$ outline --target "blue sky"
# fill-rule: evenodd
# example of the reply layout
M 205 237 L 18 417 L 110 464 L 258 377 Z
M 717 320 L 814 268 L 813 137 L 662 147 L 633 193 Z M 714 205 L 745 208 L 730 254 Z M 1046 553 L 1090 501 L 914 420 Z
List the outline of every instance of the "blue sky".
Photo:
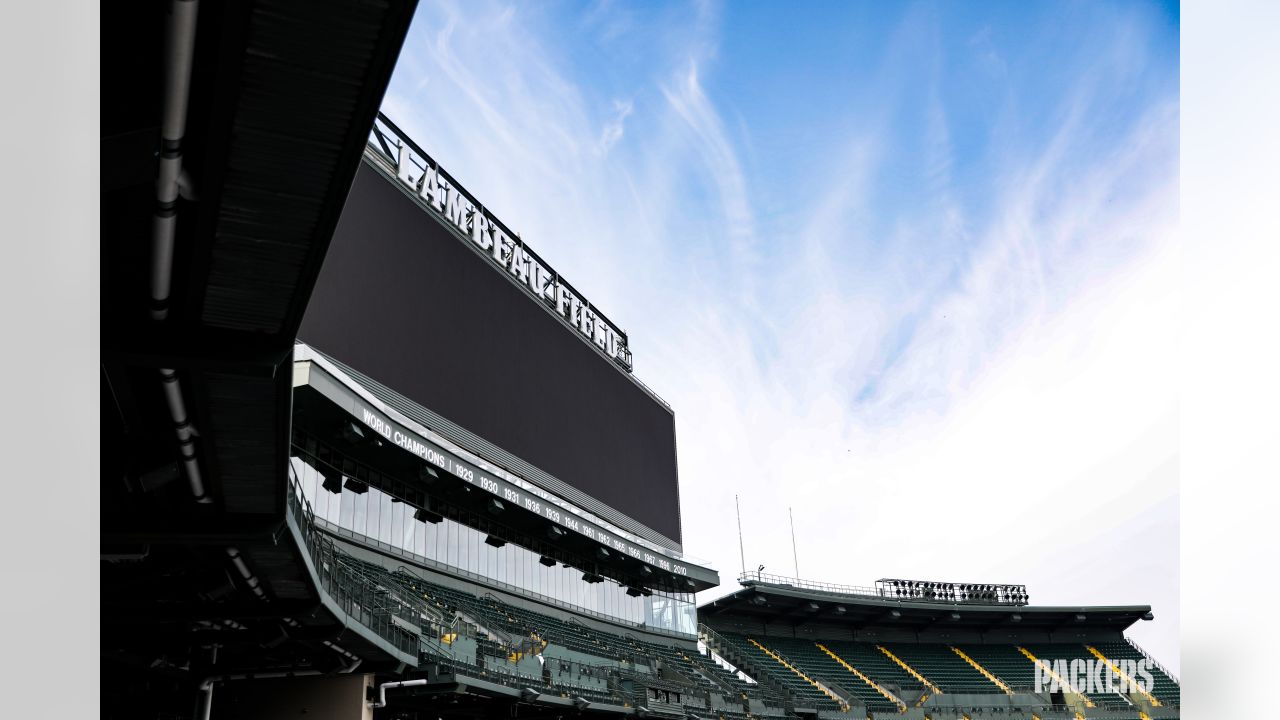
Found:
M 801 576 L 863 585 L 884 576 L 1028 584 L 1037 604 L 1152 603 L 1158 621 L 1134 627 L 1134 636 L 1176 671 L 1178 664 L 1178 432 L 1177 359 L 1179 15 L 1177 4 L 1036 2 L 940 3 L 570 3 L 438 2 L 422 1 L 384 104 L 387 113 L 631 336 L 637 375 L 676 409 L 686 550 L 714 561 L 730 591 L 739 566 L 732 496 L 741 495 L 748 565 L 794 573 L 785 508 L 794 509 Z

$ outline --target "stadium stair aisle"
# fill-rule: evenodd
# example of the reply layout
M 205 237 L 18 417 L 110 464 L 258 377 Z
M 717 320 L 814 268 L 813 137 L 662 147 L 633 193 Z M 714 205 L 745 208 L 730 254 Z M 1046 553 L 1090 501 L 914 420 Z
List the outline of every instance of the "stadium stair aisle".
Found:
M 910 676 L 919 682 L 933 694 L 942 694 L 942 690 L 935 685 L 888 649 L 882 645 L 876 645 L 876 649 L 907 672 Z
M 881 712 L 896 712 L 906 706 L 892 691 L 863 681 L 859 683 L 860 678 L 850 678 L 848 671 L 817 643 L 810 640 L 779 638 L 771 638 L 774 647 L 814 677 L 862 702 L 870 710 Z
M 1007 694 L 1013 695 L 1012 689 L 998 677 L 984 667 L 970 656 L 957 647 L 951 645 L 951 650 L 977 670 L 985 677 Z
M 1119 660 L 1124 659 L 1137 661 L 1145 659 L 1151 660 L 1154 666 L 1152 672 L 1154 686 L 1152 692 L 1162 705 L 1180 705 L 1180 683 L 1170 675 L 1148 655 L 1128 640 L 1121 642 L 1100 642 L 1093 645 L 1108 658 Z
M 1015 692 L 1029 693 L 1034 691 L 1035 681 L 1035 665 L 1013 645 L 994 644 L 996 645 L 972 645 L 956 646 L 968 656 L 986 668 L 1003 681 L 1005 685 Z
M 826 686 L 803 671 L 795 663 L 790 662 L 774 651 L 748 636 L 747 641 L 817 690 L 822 695 L 836 703 L 842 711 L 848 712 L 848 706 L 844 700 Z M 806 696 L 814 697 L 811 691 Z M 816 696 L 814 699 L 822 700 Z
M 755 678 L 756 682 L 748 682 L 739 677 L 736 672 L 731 671 L 717 663 L 709 654 L 713 651 L 708 643 L 707 654 L 700 653 L 691 655 L 690 659 L 704 667 L 707 672 L 722 679 L 741 692 L 748 701 L 755 700 L 767 707 L 782 708 L 788 703 L 786 697 L 776 688 L 767 682 L 774 677 Z M 725 643 L 729 643 L 740 652 L 746 652 L 739 647 L 741 643 L 722 638 Z M 702 631 L 710 631 L 704 627 Z
M 1041 658 L 1072 660 L 1077 658 L 1091 662 L 1098 662 L 1100 658 L 1092 652 L 1089 646 L 1083 644 L 1066 643 L 1029 645 L 1024 649 Z M 1128 697 L 1117 692 L 1087 693 L 1086 697 L 1097 707 L 1118 708 L 1133 708 L 1134 701 Z M 1103 646 L 1116 653 L 1116 659 L 1139 659 L 1143 655 L 1127 643 L 1098 643 L 1099 648 Z M 1128 655 L 1119 648 L 1124 647 L 1129 648 Z M 1157 690 L 1162 687 L 1154 682 Z M 1160 700 L 1160 705 L 1166 704 L 1164 700 Z M 1153 673 L 1153 682 L 1156 678 L 1156 673 Z M 1160 698 L 1158 691 L 1154 696 Z
M 1085 645 L 1086 650 L 1092 654 L 1095 658 L 1105 663 L 1112 672 L 1129 683 L 1136 689 L 1138 688 L 1137 680 L 1131 676 L 1122 672 L 1119 666 L 1095 647 L 1091 645 Z M 1155 696 L 1148 692 L 1138 689 L 1138 693 L 1144 697 L 1156 707 L 1160 707 L 1162 704 Z
M 854 675 L 862 684 L 851 683 L 850 691 L 857 695 L 871 711 L 906 711 L 906 704 L 900 698 L 849 663 L 826 646 L 820 643 L 815 643 L 815 647 L 822 652 L 844 670 Z M 875 693 L 868 696 L 861 690 L 864 686 Z
M 779 663 L 744 636 L 726 632 L 720 635 L 724 641 L 729 644 L 759 672 L 765 674 L 789 694 L 789 700 L 806 706 L 811 705 L 821 708 L 839 710 L 839 705 L 833 702 L 823 693 L 785 668 L 779 669 Z
M 929 689 L 901 666 L 893 662 L 873 644 L 861 642 L 826 641 L 818 646 L 849 672 L 851 668 L 856 668 L 856 673 L 865 676 L 864 683 L 869 679 L 895 695 L 894 686 L 901 692 L 927 691 Z M 917 701 L 917 706 L 924 700 Z
M 949 646 L 938 644 L 899 644 L 887 644 L 886 647 L 920 673 L 928 678 L 945 693 L 968 694 L 990 694 L 996 686 L 985 676 L 951 650 Z
M 1048 663 L 1044 663 L 1045 669 L 1045 673 L 1052 678 L 1056 679 L 1061 686 L 1065 688 L 1071 688 L 1074 693 L 1077 690 L 1067 680 L 1052 670 Z M 1033 663 L 1040 662 L 1038 656 L 1026 647 L 1019 646 L 1018 650 Z M 1076 692 L 1075 694 L 1081 695 L 1084 699 L 1087 708 L 1092 708 L 1097 707 L 1091 696 Z M 1043 652 L 1038 645 L 1037 652 Z M 1052 655 L 1045 655 L 1045 657 L 1057 657 Z M 1077 717 L 1084 717 L 1077 713 Z

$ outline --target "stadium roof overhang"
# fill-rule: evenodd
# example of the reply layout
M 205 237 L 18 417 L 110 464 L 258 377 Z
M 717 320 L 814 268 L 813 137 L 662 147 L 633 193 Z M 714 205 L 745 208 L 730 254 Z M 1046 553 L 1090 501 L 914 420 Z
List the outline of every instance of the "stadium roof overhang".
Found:
M 102 504 L 105 532 L 133 531 L 180 516 L 236 516 L 244 523 L 282 517 L 290 406 L 289 361 L 297 331 L 414 10 L 414 0 L 378 0 L 367 3 L 273 0 L 237 3 L 153 2 L 109 4 L 102 15 L 102 148 L 101 152 Z M 184 451 L 175 435 L 174 397 L 188 416 L 207 502 L 195 507 L 183 475 Z M 189 83 L 173 80 L 176 49 L 191 46 Z M 184 116 L 180 140 L 162 139 L 162 123 Z M 178 174 L 175 196 L 163 203 L 156 189 Z M 172 371 L 176 384 L 162 386 L 160 369 Z M 191 9 L 186 26 L 176 20 L 180 9 Z
M 291 395 L 289 363 L 297 330 L 415 8 L 414 0 L 333 1 L 257 0 L 237 3 L 148 1 L 104 4 L 101 21 L 101 448 L 102 637 L 104 674 L 142 672 L 181 684 L 207 670 L 210 662 L 192 647 L 218 645 L 218 668 L 344 664 L 351 661 L 324 644 L 349 623 L 326 609 L 304 554 L 286 538 L 285 495 Z M 103 681 L 115 696 L 145 687 L 146 703 L 163 706 L 164 682 L 137 683 Z M 369 645 L 365 668 L 405 659 Z M 184 118 L 177 138 L 170 136 L 173 117 Z M 175 702 L 186 711 L 191 698 L 183 693 Z M 135 713 L 137 698 L 119 703 Z M 255 573 L 249 583 L 236 563 Z
M 298 357 L 294 373 L 294 447 L 315 467 L 380 488 L 439 517 L 447 517 L 591 574 L 611 578 L 631 588 L 690 594 L 718 586 L 720 577 L 713 569 L 692 563 L 670 550 L 629 537 L 561 497 L 518 476 L 491 460 L 466 450 L 382 402 L 318 353 Z
M 714 627 L 721 621 L 787 625 L 846 626 L 850 628 L 887 627 L 918 631 L 937 630 L 942 627 L 983 632 L 1002 630 L 1057 632 L 1066 630 L 1122 632 L 1137 621 L 1152 618 L 1150 606 L 1038 606 L 963 604 L 927 601 L 910 601 L 824 592 L 748 581 L 740 590 L 698 607 L 699 620 Z

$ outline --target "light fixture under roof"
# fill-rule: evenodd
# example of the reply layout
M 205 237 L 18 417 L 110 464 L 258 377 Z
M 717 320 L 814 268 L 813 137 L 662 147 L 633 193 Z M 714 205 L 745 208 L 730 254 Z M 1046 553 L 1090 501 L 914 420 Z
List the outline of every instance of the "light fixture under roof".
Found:
M 437 524 L 443 521 L 443 516 L 424 508 L 420 508 L 415 511 L 414 519 L 420 522 Z
M 343 439 L 352 444 L 356 444 L 365 440 L 366 436 L 362 427 L 353 421 L 348 421 L 343 424 L 341 431 L 341 435 Z

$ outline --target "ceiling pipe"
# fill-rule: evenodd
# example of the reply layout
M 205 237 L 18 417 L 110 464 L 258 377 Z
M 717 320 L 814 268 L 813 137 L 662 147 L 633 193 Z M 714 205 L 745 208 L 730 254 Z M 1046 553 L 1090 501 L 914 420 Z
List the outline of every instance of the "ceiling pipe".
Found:
M 161 321 L 168 316 L 177 202 L 181 186 L 191 189 L 190 176 L 184 176 L 182 165 L 182 144 L 185 133 L 196 32 L 198 0 L 171 0 L 165 34 L 163 103 L 158 176 L 156 186 L 156 207 L 153 223 L 151 289 L 151 318 Z
M 179 444 L 183 467 L 188 479 L 192 494 L 198 503 L 211 503 L 212 499 L 206 494 L 198 461 L 196 457 L 195 440 L 197 433 L 187 414 L 180 384 L 175 370 L 168 368 L 159 368 L 164 393 Z
M 182 168 L 182 144 L 185 133 L 195 44 L 198 0 L 171 0 L 165 34 L 164 80 L 159 165 L 156 186 L 156 208 L 153 220 L 150 317 L 157 322 L 168 317 L 178 196 L 193 197 L 191 176 Z M 187 414 L 178 377 L 174 369 L 161 367 L 160 373 L 166 399 L 180 447 L 182 462 L 193 495 L 198 503 L 207 504 L 213 501 L 206 493 L 193 439 L 197 434 Z
M 228 546 L 225 550 L 233 564 L 251 590 L 259 599 L 266 600 L 268 599 L 265 592 L 262 588 L 259 579 L 251 572 L 237 548 Z
M 378 700 L 374 702 L 369 703 L 369 707 L 374 708 L 380 708 L 385 707 L 387 703 L 386 696 L 386 690 L 391 689 L 420 686 L 427 685 L 428 679 L 414 679 L 415 680 L 389 682 L 379 685 Z

